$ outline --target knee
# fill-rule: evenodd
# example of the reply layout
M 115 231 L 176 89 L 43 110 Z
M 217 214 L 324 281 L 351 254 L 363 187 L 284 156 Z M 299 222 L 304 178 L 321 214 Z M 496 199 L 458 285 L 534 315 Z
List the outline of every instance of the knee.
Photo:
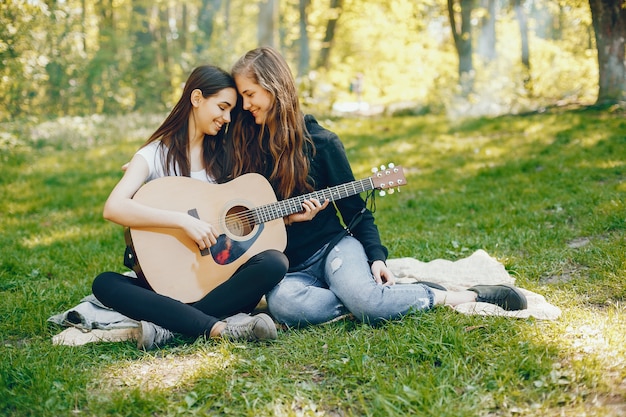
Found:
M 95 297 L 104 304 L 108 305 L 109 300 L 116 298 L 116 292 L 118 285 L 115 284 L 119 282 L 119 278 L 121 275 L 114 272 L 105 272 L 100 274 L 96 277 L 92 283 L 92 292 Z
M 288 311 L 292 310 L 292 306 L 300 303 L 304 289 L 300 286 L 295 286 L 288 282 L 283 281 L 278 284 L 266 294 L 266 298 L 269 309 L 278 311 L 283 310 Z
M 106 289 L 105 280 L 106 282 L 108 274 L 107 272 L 99 274 L 93 281 L 92 284 L 92 292 L 96 297 Z
M 260 261 L 257 277 L 258 282 L 267 291 L 269 291 L 282 281 L 288 269 L 288 261 L 286 257 L 282 252 L 276 251 L 267 251 L 271 253 L 266 253 L 261 263 Z
M 306 288 L 300 285 L 294 285 L 291 283 L 283 281 L 266 294 L 266 299 L 269 312 L 278 322 L 291 326 L 298 326 L 304 317 L 308 316 L 307 312 L 308 308 L 306 292 Z
M 288 269 L 289 265 L 289 261 L 284 253 L 276 250 L 268 250 L 267 253 L 268 257 L 267 266 L 266 266 L 273 274 L 278 276 L 282 279 L 286 273 Z
M 275 250 L 267 250 L 255 256 L 251 260 L 252 264 L 262 271 L 265 276 L 276 277 L 279 282 L 287 272 L 289 263 L 287 258 L 282 252 Z

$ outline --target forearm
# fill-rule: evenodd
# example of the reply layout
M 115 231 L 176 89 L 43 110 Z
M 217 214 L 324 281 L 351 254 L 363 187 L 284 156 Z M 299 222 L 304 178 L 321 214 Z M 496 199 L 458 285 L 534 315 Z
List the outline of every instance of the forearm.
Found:
M 153 227 L 176 228 L 181 228 L 188 214 L 174 211 L 155 208 L 147 206 L 130 199 L 119 201 L 107 201 L 103 213 L 103 217 L 107 220 L 124 226 L 133 227 Z

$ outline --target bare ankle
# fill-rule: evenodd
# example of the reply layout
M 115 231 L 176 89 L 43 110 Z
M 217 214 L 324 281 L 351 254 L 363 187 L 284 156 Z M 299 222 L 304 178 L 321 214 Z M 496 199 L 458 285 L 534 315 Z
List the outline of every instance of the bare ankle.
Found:
M 222 333 L 226 327 L 226 323 L 222 321 L 219 321 L 211 328 L 210 333 L 210 337 L 217 338 L 221 337 Z

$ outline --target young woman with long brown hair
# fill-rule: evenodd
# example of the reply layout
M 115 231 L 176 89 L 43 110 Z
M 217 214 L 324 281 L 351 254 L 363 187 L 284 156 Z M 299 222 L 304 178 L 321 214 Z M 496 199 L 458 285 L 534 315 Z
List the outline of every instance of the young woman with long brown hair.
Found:
M 183 212 L 150 207 L 132 198 L 144 183 L 165 176 L 184 176 L 210 183 L 221 183 L 231 180 L 235 158 L 233 146 L 224 131 L 238 110 L 238 98 L 234 81 L 228 73 L 214 66 L 206 65 L 194 69 L 185 84 L 180 99 L 162 124 L 132 158 L 122 177 L 109 196 L 104 207 L 104 218 L 130 228 L 151 227 L 180 229 L 201 251 L 217 243 L 218 235 L 215 225 Z M 265 314 L 249 315 L 265 293 L 277 284 L 287 270 L 287 260 L 280 251 L 266 250 L 254 256 L 244 264 L 226 281 L 211 291 L 197 302 L 185 303 L 158 293 L 141 281 L 115 272 L 105 272 L 96 277 L 92 286 L 93 293 L 103 304 L 139 322 L 138 348 L 149 349 L 161 345 L 173 338 L 173 332 L 190 337 L 222 337 L 234 340 L 256 340 L 273 339 L 277 335 L 275 323 Z
M 351 312 L 357 319 L 373 324 L 382 320 L 398 318 L 412 311 L 429 309 L 438 304 L 457 304 L 474 301 L 490 302 L 509 310 L 526 309 L 526 298 L 516 287 L 502 285 L 494 286 L 479 285 L 464 291 L 453 292 L 429 283 L 413 285 L 394 285 L 395 279 L 385 263 L 388 253 L 382 243 L 372 214 L 359 194 L 335 201 L 336 210 L 328 206 L 329 202 L 311 199 L 304 202 L 301 212 L 286 217 L 288 242 L 285 253 L 290 261 L 290 268 L 284 279 L 267 294 L 268 309 L 276 320 L 289 326 L 301 326 L 326 322 Z M 325 129 L 311 116 L 302 113 L 293 76 L 284 58 L 274 48 L 262 47 L 248 52 L 237 61 L 231 71 L 243 100 L 243 113 L 232 126 L 235 151 L 234 174 L 258 172 L 269 180 L 279 198 L 283 199 L 355 181 L 343 144 L 337 135 Z M 349 225 L 350 233 L 345 233 L 340 219 Z

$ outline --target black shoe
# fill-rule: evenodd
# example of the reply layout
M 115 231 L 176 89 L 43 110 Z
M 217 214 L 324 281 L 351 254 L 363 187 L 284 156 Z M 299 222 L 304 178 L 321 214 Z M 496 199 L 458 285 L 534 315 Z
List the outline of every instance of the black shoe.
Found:
M 447 289 L 443 286 L 439 284 L 427 281 L 418 281 L 413 284 L 421 284 L 431 288 L 443 291 L 447 291 Z
M 477 285 L 467 289 L 470 291 L 476 292 L 478 295 L 476 301 L 479 302 L 484 302 L 497 305 L 501 307 L 505 310 L 513 311 L 527 309 L 527 300 L 523 293 L 517 288 L 513 286 L 505 284 L 499 284 L 497 285 Z

